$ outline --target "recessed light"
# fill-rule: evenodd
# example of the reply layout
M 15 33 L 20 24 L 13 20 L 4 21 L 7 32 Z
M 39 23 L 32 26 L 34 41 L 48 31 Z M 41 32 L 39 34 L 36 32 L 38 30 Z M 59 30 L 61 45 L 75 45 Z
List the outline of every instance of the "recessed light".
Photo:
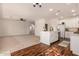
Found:
M 76 10 L 72 9 L 71 12 L 76 12 Z
M 54 15 L 59 15 L 59 12 L 58 12 Z
M 60 14 L 60 10 L 56 10 L 58 11 L 54 14 L 56 15 L 59 15 Z
M 53 9 L 49 9 L 49 11 L 53 11 Z

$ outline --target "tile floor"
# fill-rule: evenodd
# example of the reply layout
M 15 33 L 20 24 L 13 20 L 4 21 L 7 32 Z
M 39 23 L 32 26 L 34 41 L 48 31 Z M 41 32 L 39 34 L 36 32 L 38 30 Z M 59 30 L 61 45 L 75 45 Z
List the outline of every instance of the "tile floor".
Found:
M 8 51 L 10 53 L 14 51 L 16 51 L 30 46 L 35 45 L 39 43 L 40 43 L 39 39 L 40 38 L 33 35 L 21 35 L 23 36 L 18 36 L 4 37 L 0 37 L 0 52 L 4 52 Z

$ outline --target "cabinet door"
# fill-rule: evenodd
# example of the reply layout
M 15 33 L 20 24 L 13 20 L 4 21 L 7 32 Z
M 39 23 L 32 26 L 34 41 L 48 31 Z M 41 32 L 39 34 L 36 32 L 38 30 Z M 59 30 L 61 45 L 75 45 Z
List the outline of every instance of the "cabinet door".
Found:
M 74 53 L 79 55 L 79 36 L 71 36 L 70 41 L 70 48 Z

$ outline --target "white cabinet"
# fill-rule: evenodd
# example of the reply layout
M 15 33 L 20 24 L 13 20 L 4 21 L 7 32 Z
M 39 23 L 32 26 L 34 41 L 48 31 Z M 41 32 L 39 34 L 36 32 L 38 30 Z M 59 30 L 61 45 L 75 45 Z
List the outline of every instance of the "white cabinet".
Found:
M 48 31 L 42 31 L 40 34 L 40 42 L 45 44 L 50 45 L 50 43 L 52 43 L 58 40 L 58 32 L 56 31 L 50 31 L 52 32 Z
M 67 31 L 65 31 L 65 38 L 69 38 L 70 40 L 70 36 L 74 35 L 73 34 L 73 32 Z
M 70 39 L 70 48 L 73 53 L 74 54 L 75 54 L 79 55 L 79 34 L 75 34 L 71 36 Z

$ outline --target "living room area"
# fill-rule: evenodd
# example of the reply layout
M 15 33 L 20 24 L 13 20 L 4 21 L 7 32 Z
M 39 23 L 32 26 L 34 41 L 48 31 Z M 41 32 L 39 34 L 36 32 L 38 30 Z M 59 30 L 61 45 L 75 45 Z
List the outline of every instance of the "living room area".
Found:
M 0 3 L 0 55 L 3 56 L 78 56 L 79 54 L 79 11 L 78 13 L 79 9 L 79 4 L 77 3 Z

